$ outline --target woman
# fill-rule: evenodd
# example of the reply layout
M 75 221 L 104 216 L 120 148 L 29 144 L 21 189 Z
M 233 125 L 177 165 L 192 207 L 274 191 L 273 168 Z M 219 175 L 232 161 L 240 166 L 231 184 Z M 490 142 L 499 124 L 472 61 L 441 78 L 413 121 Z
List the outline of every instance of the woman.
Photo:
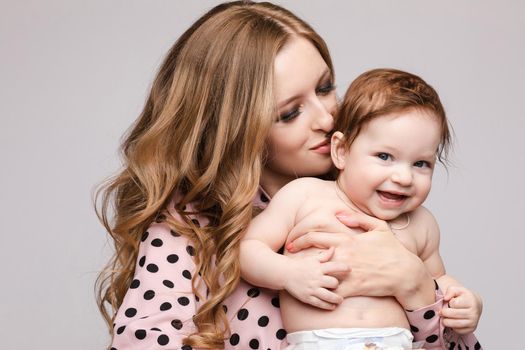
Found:
M 280 187 L 297 176 L 321 176 L 329 172 L 331 165 L 327 144 L 333 125 L 332 114 L 336 106 L 332 63 L 324 41 L 305 23 L 283 8 L 271 4 L 240 1 L 219 5 L 197 20 L 172 47 L 161 67 L 143 111 L 123 143 L 124 169 L 101 189 L 102 207 L 98 213 L 115 242 L 116 254 L 99 280 L 100 308 L 113 333 L 113 349 L 194 348 L 243 348 L 278 349 L 286 334 L 282 328 L 275 291 L 254 288 L 239 279 L 238 244 L 243 231 L 255 213 L 254 206 L 261 208 Z M 347 223 L 352 226 L 364 226 L 373 232 L 349 238 L 345 233 L 310 233 L 296 243 L 296 248 L 310 246 L 336 246 L 335 258 L 348 261 L 353 269 L 349 279 L 341 284 L 342 295 L 395 295 L 405 308 L 416 309 L 435 302 L 434 285 L 420 261 L 401 246 L 384 226 L 372 231 L 380 224 L 350 217 Z M 439 333 L 437 315 L 430 322 L 423 317 L 424 310 L 409 315 L 414 330 L 425 327 Z M 365 250 L 377 258 L 363 261 L 359 252 Z M 114 219 L 109 220 L 109 206 L 114 206 Z M 428 307 L 439 311 L 440 302 Z M 106 309 L 106 304 L 111 306 L 114 317 Z

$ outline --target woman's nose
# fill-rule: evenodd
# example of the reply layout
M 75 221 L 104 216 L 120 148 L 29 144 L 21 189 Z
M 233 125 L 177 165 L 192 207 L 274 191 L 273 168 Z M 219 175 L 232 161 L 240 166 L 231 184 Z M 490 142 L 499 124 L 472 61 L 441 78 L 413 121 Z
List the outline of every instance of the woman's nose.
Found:
M 332 113 L 334 112 L 335 108 L 326 104 L 319 100 L 318 99 L 314 113 L 314 117 L 315 119 L 312 127 L 316 130 L 320 130 L 324 132 L 328 133 L 332 131 L 334 127 L 334 121 Z

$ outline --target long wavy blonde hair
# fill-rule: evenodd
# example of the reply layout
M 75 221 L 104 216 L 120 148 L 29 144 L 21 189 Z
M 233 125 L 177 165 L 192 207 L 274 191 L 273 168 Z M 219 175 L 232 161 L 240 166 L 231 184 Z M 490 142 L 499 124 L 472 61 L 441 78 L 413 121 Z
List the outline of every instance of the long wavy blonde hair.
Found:
M 196 249 L 195 261 L 197 270 L 192 279 L 193 292 L 199 297 L 196 284 L 204 282 L 211 295 L 193 318 L 198 331 L 184 339 L 185 344 L 201 348 L 222 348 L 229 329 L 222 302 L 238 285 L 240 274 L 238 255 L 239 239 L 252 217 L 252 202 L 257 190 L 264 161 L 265 139 L 277 112 L 274 93 L 273 68 L 276 55 L 292 36 L 303 36 L 315 46 L 332 70 L 332 63 L 324 41 L 307 24 L 285 9 L 269 3 L 239 1 L 218 5 L 195 22 L 174 44 L 161 66 L 141 115 L 125 137 L 122 146 L 123 170 L 100 186 L 95 196 L 97 214 L 114 241 L 115 253 L 97 280 L 98 306 L 111 332 L 113 320 L 132 280 L 141 236 L 155 218 L 162 217 L 173 230 L 188 237 Z M 197 213 L 211 219 L 207 227 L 198 227 L 191 222 L 184 208 L 190 202 L 197 204 Z M 165 210 L 175 191 L 182 196 L 175 208 L 185 222 L 177 221 Z

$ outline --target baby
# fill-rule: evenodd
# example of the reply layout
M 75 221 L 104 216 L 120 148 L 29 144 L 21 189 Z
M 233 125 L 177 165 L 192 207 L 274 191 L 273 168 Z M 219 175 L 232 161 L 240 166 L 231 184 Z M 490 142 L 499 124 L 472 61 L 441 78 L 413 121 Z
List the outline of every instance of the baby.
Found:
M 450 306 L 454 311 L 450 317 L 459 320 L 453 329 L 460 334 L 469 333 L 475 329 L 481 313 L 481 299 L 447 275 L 439 251 L 439 228 L 432 214 L 422 206 L 430 190 L 433 171 L 437 161 L 444 161 L 450 142 L 450 134 L 444 110 L 436 91 L 416 75 L 390 69 L 376 69 L 363 74 L 354 81 L 347 92 L 335 121 L 336 125 L 331 141 L 331 157 L 339 173 L 336 181 L 327 181 L 315 178 L 300 178 L 289 183 L 278 192 L 264 211 L 253 219 L 241 244 L 241 275 L 250 283 L 264 287 L 282 290 L 280 302 L 284 325 L 289 333 L 287 339 L 290 349 L 411 349 L 413 337 L 404 310 L 394 297 L 373 297 L 363 296 L 342 298 L 333 291 L 339 284 L 338 278 L 347 271 L 347 266 L 329 261 L 334 248 L 321 253 L 308 264 L 299 264 L 292 254 L 281 255 L 275 252 L 298 237 L 296 233 L 289 234 L 297 223 L 313 212 L 322 212 L 332 216 L 345 211 L 361 212 L 388 222 L 393 233 L 410 251 L 419 256 L 431 274 L 448 296 Z

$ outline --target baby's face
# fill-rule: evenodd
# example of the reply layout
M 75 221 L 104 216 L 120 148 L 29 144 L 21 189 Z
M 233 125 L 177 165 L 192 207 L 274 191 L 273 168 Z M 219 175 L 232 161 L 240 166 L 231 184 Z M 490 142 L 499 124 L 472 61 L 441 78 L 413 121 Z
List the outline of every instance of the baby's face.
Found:
M 436 117 L 430 112 L 422 110 L 413 109 L 376 118 L 367 124 L 353 142 L 349 150 L 343 151 L 341 163 L 334 162 L 341 170 L 338 181 L 350 200 L 363 211 L 368 214 L 384 220 L 391 220 L 404 213 L 412 211 L 422 204 L 430 191 L 432 176 L 441 135 L 441 128 Z

